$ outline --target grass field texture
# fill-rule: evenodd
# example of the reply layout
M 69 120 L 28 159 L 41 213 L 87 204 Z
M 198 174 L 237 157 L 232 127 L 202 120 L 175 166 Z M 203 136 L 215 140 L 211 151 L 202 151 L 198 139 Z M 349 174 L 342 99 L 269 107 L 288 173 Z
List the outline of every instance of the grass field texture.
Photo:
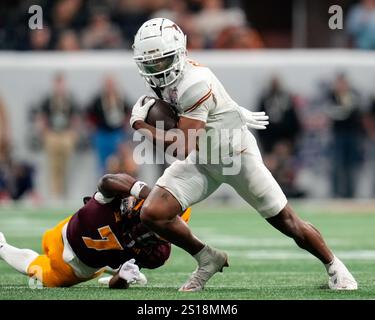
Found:
M 211 245 L 229 252 L 230 266 L 224 272 L 213 277 L 203 292 L 197 293 L 180 293 L 176 291 L 196 267 L 192 257 L 174 246 L 170 259 L 165 266 L 156 270 L 144 270 L 149 282 L 146 287 L 134 286 L 127 290 L 111 290 L 100 286 L 95 279 L 71 288 L 43 289 L 29 289 L 28 278 L 11 269 L 4 261 L 0 260 L 0 299 L 180 299 L 300 299 L 375 299 L 375 210 L 357 210 L 355 206 L 326 210 L 322 204 L 319 209 L 302 206 L 297 208 L 300 215 L 318 228 L 338 257 L 345 262 L 359 283 L 359 290 L 352 292 L 334 292 L 328 289 L 325 269 L 320 262 L 296 246 L 293 241 L 280 234 L 255 213 L 246 208 L 214 207 L 198 207 L 193 209 L 191 226 L 196 235 Z M 59 210 L 12 208 L 0 208 L 0 229 L 5 235 L 9 243 L 18 247 L 28 248 L 41 252 L 41 236 L 45 230 L 52 227 L 73 211 L 71 210 Z

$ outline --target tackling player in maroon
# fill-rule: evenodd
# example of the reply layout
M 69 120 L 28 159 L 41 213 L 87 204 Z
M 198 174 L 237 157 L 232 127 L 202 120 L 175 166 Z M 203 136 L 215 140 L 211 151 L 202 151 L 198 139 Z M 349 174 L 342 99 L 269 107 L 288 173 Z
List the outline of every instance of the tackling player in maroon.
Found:
M 106 175 L 100 179 L 97 191 L 92 198 L 88 197 L 84 199 L 85 204 L 72 216 L 65 219 L 52 229 L 47 231 L 43 237 L 43 245 L 44 254 L 40 255 L 30 249 L 18 249 L 6 243 L 4 235 L 0 231 L 0 257 L 17 270 L 23 273 L 36 278 L 46 287 L 62 287 L 71 286 L 98 276 L 107 268 L 119 269 L 119 273 L 110 281 L 110 287 L 127 287 L 129 282 L 135 282 L 139 276 L 139 268 L 156 268 L 162 266 L 169 257 L 171 248 L 170 244 L 153 233 L 140 222 L 139 214 L 144 200 L 151 190 L 145 183 L 138 181 L 126 174 L 118 174 L 116 175 Z M 190 216 L 190 208 L 183 213 L 182 218 L 187 222 Z M 121 280 L 122 273 L 126 275 L 126 281 Z

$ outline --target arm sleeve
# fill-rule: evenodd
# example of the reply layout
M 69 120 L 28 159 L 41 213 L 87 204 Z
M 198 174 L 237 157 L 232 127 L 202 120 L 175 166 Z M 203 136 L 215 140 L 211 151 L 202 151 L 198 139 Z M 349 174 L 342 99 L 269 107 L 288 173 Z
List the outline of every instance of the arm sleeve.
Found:
M 206 81 L 200 81 L 190 86 L 182 95 L 180 99 L 181 108 L 183 111 L 181 114 L 181 116 L 206 122 L 210 110 L 216 106 L 211 87 Z
M 206 124 L 208 116 L 211 107 L 216 104 L 215 103 L 213 98 L 212 96 L 207 98 L 208 99 L 202 102 L 193 110 L 188 112 L 185 112 L 180 116 L 184 117 L 205 122 Z

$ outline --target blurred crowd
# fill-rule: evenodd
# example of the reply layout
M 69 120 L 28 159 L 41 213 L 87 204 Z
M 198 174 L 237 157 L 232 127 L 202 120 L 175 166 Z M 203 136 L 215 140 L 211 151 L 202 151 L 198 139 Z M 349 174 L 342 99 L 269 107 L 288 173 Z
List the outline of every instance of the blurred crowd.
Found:
M 363 0 L 356 4 L 350 9 L 347 18 L 347 27 L 353 46 L 357 48 L 369 50 L 375 50 L 375 0 Z
M 89 49 L 131 49 L 134 35 L 143 22 L 154 17 L 163 17 L 171 19 L 181 26 L 188 38 L 188 49 L 252 49 L 272 47 L 263 26 L 253 25 L 249 18 L 258 13 L 249 14 L 250 2 L 237 0 L 34 0 L 16 0 L 0 2 L 0 50 L 28 50 L 39 51 L 50 50 L 73 51 Z M 319 97 L 304 97 L 290 92 L 281 79 L 276 74 L 260 93 L 257 109 L 266 111 L 271 118 L 268 130 L 257 132 L 266 163 L 289 197 L 300 197 L 309 196 L 307 191 L 299 187 L 297 182 L 300 171 L 307 167 L 313 170 L 327 162 L 331 187 L 331 196 L 349 198 L 356 196 L 359 169 L 363 163 L 375 160 L 375 95 L 367 97 L 357 90 L 346 75 L 342 73 L 329 83 L 322 83 Z M 78 105 L 70 91 L 63 72 L 54 75 L 52 92 L 37 105 L 30 107 L 30 146 L 45 153 L 48 165 L 49 189 L 54 198 L 59 199 L 65 197 L 68 181 L 68 164 L 74 153 L 91 147 L 96 154 L 98 173 L 125 171 L 136 176 L 138 169 L 132 158 L 133 147 L 128 122 L 132 101 L 118 89 L 118 85 L 112 76 L 108 75 L 103 79 L 102 88 L 88 105 Z M 28 160 L 18 159 L 14 156 L 6 103 L 0 99 L 0 199 L 19 199 L 26 195 L 35 196 L 34 185 L 36 170 Z M 346 47 L 375 50 L 375 0 L 341 1 L 346 4 L 344 30 Z M 37 4 L 43 8 L 43 29 L 31 31 L 28 26 L 28 7 Z M 272 23 L 272 14 L 279 14 L 274 10 L 260 21 Z M 289 38 L 294 33 L 290 23 Z
M 31 127 L 29 133 L 29 144 L 31 149 L 44 152 L 47 159 L 47 167 L 40 170 L 48 169 L 48 177 L 50 196 L 53 201 L 65 198 L 69 182 L 69 166 L 73 153 L 85 151 L 89 147 L 93 148 L 97 161 L 97 174 L 126 172 L 137 177 L 138 166 L 134 163 L 132 155 L 133 147 L 129 129 L 129 117 L 131 106 L 125 97 L 120 93 L 112 76 L 108 75 L 104 78 L 102 88 L 87 106 L 78 106 L 68 88 L 64 74 L 59 73 L 54 76 L 51 93 L 40 101 L 39 105 L 30 106 L 30 113 L 29 118 Z M 12 163 L 12 141 L 7 124 L 5 103 L 0 105 L 0 199 L 17 199 L 24 195 L 33 192 L 33 167 L 20 162 Z
M 303 97 L 290 92 L 279 76 L 275 74 L 259 95 L 256 109 L 264 111 L 271 117 L 269 127 L 263 131 L 256 131 L 265 163 L 282 187 L 287 196 L 297 198 L 310 196 L 309 192 L 300 187 L 297 181 L 301 170 L 308 168 L 312 173 L 323 174 L 330 182 L 330 192 L 327 196 L 339 198 L 352 198 L 356 196 L 359 176 L 363 163 L 370 163 L 375 168 L 375 93 L 371 96 L 365 96 L 355 89 L 347 75 L 339 73 L 328 83 L 322 83 L 320 95 L 315 97 Z M 101 90 L 92 98 L 90 104 L 78 106 L 69 90 L 63 73 L 57 73 L 53 79 L 52 91 L 38 105 L 30 106 L 31 113 L 30 120 L 33 127 L 28 134 L 36 140 L 30 146 L 44 153 L 48 164 L 45 168 L 38 167 L 37 170 L 48 170 L 48 177 L 50 196 L 54 199 L 64 199 L 69 182 L 68 165 L 73 154 L 91 148 L 96 156 L 97 166 L 97 174 L 125 172 L 137 177 L 139 169 L 133 160 L 132 130 L 128 126 L 132 103 L 125 95 L 118 90 L 118 85 L 110 73 L 104 77 Z M 4 102 L 0 101 L 0 199 L 19 199 L 26 195 L 34 195 L 33 190 L 35 171 L 31 164 L 12 157 L 12 138 L 8 127 L 7 108 Z M 373 189 L 371 193 L 375 194 L 375 172 L 373 172 Z
M 34 186 L 33 182 L 34 180 L 34 174 L 32 165 L 24 161 L 20 161 L 19 159 L 15 159 L 12 155 L 11 144 L 12 142 L 9 125 L 9 121 L 6 108 L 4 101 L 0 97 L 0 201 L 11 199 L 16 200 L 20 199 L 25 195 L 32 194 Z
M 188 45 L 190 49 L 219 48 L 263 48 L 263 42 L 257 31 L 248 24 L 245 14 L 239 7 L 239 1 L 209 0 L 78 0 L 35 1 L 17 1 L 21 2 L 6 13 L 3 24 L 0 28 L 1 39 L 0 44 L 4 49 L 29 50 L 54 50 L 73 51 L 83 49 L 131 49 L 134 35 L 140 26 L 149 18 L 158 17 L 170 18 L 180 25 L 189 38 Z M 39 30 L 29 30 L 27 26 L 28 12 L 28 6 L 38 3 L 43 7 L 44 28 Z
M 259 7 L 253 7 L 244 0 L 59 0 L 55 1 L 39 0 L 17 0 L 0 3 L 0 49 L 23 50 L 52 50 L 71 51 L 93 49 L 131 49 L 134 35 L 143 22 L 154 17 L 164 17 L 175 21 L 188 35 L 188 49 L 242 49 L 273 48 L 283 43 L 281 47 L 292 47 L 293 35 L 299 33 L 300 26 L 293 25 L 291 12 L 297 7 L 292 5 L 293 1 L 289 1 L 285 4 L 289 13 L 282 12 L 282 18 L 273 16 L 279 14 L 276 7 L 265 14 L 264 10 L 258 13 Z M 365 49 L 375 49 L 375 0 L 340 0 L 345 6 L 344 40 L 343 46 Z M 312 34 L 305 34 L 305 45 L 309 47 L 308 39 L 317 32 L 319 23 L 325 27 L 327 31 L 320 35 L 323 41 L 312 46 L 327 46 L 323 38 L 329 37 L 330 31 L 326 20 L 318 22 L 315 19 L 328 19 L 327 6 L 321 6 L 315 16 L 305 21 L 306 27 Z M 27 8 L 38 3 L 43 9 L 43 30 L 29 30 L 28 25 L 29 14 Z M 272 31 L 280 40 L 268 34 L 273 22 L 281 19 L 288 27 L 285 31 L 281 28 Z M 309 15 L 313 12 L 293 12 L 293 15 Z M 257 25 L 250 19 L 257 15 Z M 272 5 L 273 1 L 269 0 L 267 4 Z M 336 46 L 332 40 L 330 46 Z M 309 10 L 307 4 L 304 10 Z
M 374 164 L 375 122 L 375 93 L 370 97 L 363 96 L 356 89 L 344 73 L 338 73 L 331 84 L 322 83 L 320 96 L 308 98 L 293 94 L 284 88 L 279 78 L 275 76 L 272 80 L 259 101 L 260 110 L 266 111 L 270 118 L 270 124 L 267 130 L 259 131 L 259 139 L 264 152 L 264 161 L 282 187 L 285 193 L 291 197 L 306 197 L 306 192 L 296 187 L 296 179 L 301 168 L 308 167 L 317 173 L 324 171 L 324 162 L 328 161 L 328 174 L 331 186 L 331 196 L 337 198 L 352 198 L 356 196 L 359 176 L 363 164 L 368 161 Z M 375 184 L 372 193 L 375 193 Z

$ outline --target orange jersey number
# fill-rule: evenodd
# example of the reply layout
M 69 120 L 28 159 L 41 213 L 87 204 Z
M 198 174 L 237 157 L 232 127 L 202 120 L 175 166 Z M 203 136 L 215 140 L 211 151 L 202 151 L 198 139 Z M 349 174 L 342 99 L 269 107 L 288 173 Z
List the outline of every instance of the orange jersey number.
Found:
M 112 231 L 109 225 L 97 229 L 102 239 L 98 240 L 87 237 L 82 237 L 83 240 L 88 248 L 93 249 L 100 251 L 105 250 L 123 250 L 123 248 L 113 232 Z

